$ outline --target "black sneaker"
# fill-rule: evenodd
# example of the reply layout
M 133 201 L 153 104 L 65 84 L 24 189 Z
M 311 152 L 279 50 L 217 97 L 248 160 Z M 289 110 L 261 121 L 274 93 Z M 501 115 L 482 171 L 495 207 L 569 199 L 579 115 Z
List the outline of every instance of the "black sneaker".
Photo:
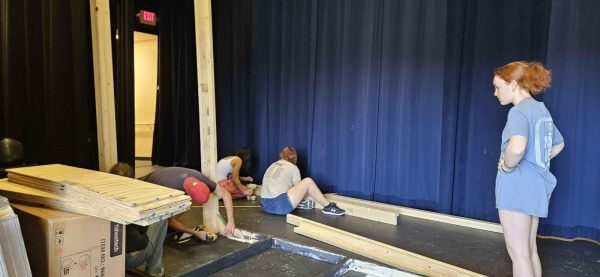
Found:
M 315 202 L 312 200 L 304 200 L 300 202 L 296 208 L 300 209 L 304 209 L 309 210 L 314 208 L 315 206 Z
M 335 202 L 330 202 L 330 204 L 323 208 L 322 211 L 323 213 L 333 215 L 343 215 L 345 214 L 345 210 L 338 207 Z

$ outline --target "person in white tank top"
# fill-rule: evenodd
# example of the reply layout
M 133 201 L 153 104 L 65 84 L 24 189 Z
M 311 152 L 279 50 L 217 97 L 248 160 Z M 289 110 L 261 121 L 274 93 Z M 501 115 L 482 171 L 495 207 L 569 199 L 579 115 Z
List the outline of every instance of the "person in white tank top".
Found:
M 236 154 L 235 156 L 228 156 L 223 158 L 217 163 L 216 174 L 218 184 L 227 190 L 231 194 L 233 199 L 239 199 L 253 194 L 253 190 L 245 186 L 242 181 L 252 182 L 253 178 L 249 176 L 240 176 L 240 172 L 247 174 L 250 168 L 251 162 L 251 153 L 249 149 L 243 146 Z

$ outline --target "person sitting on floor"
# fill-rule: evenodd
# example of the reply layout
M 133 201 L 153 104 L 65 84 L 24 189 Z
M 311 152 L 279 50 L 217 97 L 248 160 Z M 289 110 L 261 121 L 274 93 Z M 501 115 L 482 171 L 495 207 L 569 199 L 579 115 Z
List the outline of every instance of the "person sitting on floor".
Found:
M 246 147 L 242 147 L 238 151 L 235 156 L 227 156 L 218 161 L 216 171 L 218 185 L 226 189 L 231 195 L 233 199 L 237 199 L 252 195 L 253 193 L 253 187 L 248 187 L 241 183 L 243 182 L 241 181 L 252 182 L 253 178 L 249 176 L 240 176 L 241 173 L 247 174 L 250 168 L 251 162 L 251 153 L 250 149 Z
M 326 214 L 337 215 L 343 215 L 345 210 L 338 208 L 335 202 L 330 202 L 325 198 L 316 184 L 312 179 L 308 177 L 301 180 L 300 171 L 296 165 L 297 161 L 297 151 L 292 147 L 285 147 L 279 154 L 280 159 L 269 166 L 263 178 L 261 197 L 261 206 L 264 211 L 271 214 L 286 215 L 296 208 L 303 209 L 312 209 L 315 205 L 314 201 L 303 199 L 308 196 L 324 206 L 322 212 Z

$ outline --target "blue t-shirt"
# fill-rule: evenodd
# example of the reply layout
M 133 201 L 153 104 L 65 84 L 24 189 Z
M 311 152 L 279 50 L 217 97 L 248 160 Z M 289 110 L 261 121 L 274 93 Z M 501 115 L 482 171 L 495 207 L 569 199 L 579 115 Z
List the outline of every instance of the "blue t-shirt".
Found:
M 189 177 L 193 177 L 205 183 L 209 188 L 212 193 L 216 188 L 216 183 L 211 180 L 200 172 L 196 170 L 180 167 L 166 167 L 155 171 L 145 176 L 140 178 L 140 180 L 163 186 L 168 187 L 182 191 L 184 191 L 183 186 L 183 181 Z
M 526 149 L 522 159 L 531 163 L 548 172 L 550 165 L 550 158 L 552 146 L 559 144 L 563 141 L 563 137 L 556 127 L 550 114 L 544 103 L 536 101 L 532 98 L 526 98 L 509 110 L 507 122 L 502 134 L 502 142 L 501 149 L 503 154 L 508 145 L 510 138 L 515 135 L 520 135 L 528 138 Z

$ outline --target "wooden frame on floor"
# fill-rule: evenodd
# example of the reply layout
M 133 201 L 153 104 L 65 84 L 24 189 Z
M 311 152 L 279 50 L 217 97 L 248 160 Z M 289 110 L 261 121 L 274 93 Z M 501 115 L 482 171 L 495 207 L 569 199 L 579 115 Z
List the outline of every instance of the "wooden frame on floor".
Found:
M 480 220 L 472 219 L 450 215 L 410 208 L 388 204 L 365 200 L 348 197 L 335 194 L 324 194 L 327 200 L 338 203 L 340 207 L 344 207 L 344 204 L 348 205 L 348 204 L 367 207 L 400 215 L 408 216 L 450 224 L 486 231 L 501 233 L 503 232 L 500 224 Z
M 338 229 L 294 215 L 288 213 L 286 221 L 290 224 L 295 225 L 294 232 L 320 241 L 375 260 L 400 269 L 428 276 L 485 276 L 477 273 L 433 259 L 399 248 L 379 242 L 371 239 Z
M 333 201 L 341 208 L 345 210 L 345 214 L 348 215 L 353 216 L 384 223 L 395 225 L 397 225 L 398 214 L 389 210 L 371 206 L 359 203 L 353 203 L 342 201 Z M 323 206 L 322 205 L 315 201 L 315 207 L 322 210 Z M 331 201 L 333 200 L 327 199 Z

